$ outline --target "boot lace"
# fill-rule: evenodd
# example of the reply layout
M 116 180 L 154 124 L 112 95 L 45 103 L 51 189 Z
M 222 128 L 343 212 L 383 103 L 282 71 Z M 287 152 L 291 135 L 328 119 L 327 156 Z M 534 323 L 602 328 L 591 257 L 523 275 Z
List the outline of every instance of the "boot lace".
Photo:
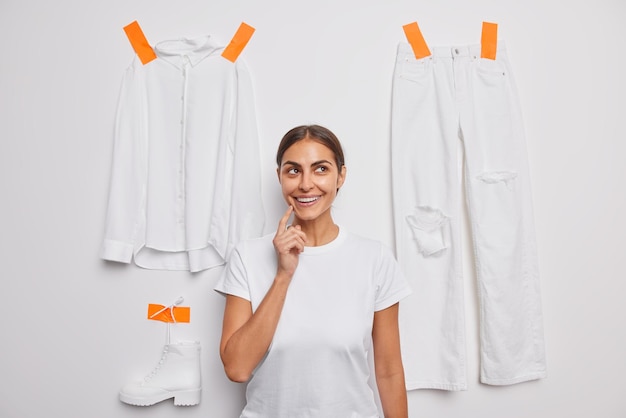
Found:
M 159 361 L 152 371 L 146 376 L 144 377 L 144 381 L 147 382 L 154 378 L 158 373 L 160 369 L 165 362 L 167 358 L 169 350 L 169 346 L 167 344 L 163 349 L 161 357 Z

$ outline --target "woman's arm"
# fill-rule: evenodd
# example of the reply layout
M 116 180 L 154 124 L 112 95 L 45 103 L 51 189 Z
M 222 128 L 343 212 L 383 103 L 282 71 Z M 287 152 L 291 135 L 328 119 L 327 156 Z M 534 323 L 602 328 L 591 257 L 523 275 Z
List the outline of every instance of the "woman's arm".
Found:
M 405 381 L 400 349 L 400 342 L 398 322 L 398 314 L 399 302 L 388 308 L 375 312 L 372 334 L 373 338 L 375 369 L 376 379 L 385 418 L 408 418 L 408 410 Z
M 289 281 L 281 280 L 275 280 L 259 307 L 253 315 L 250 302 L 237 296 L 227 295 L 224 316 L 220 349 L 220 353 L 226 374 L 231 381 L 244 382 L 250 378 L 252 372 L 266 353 L 273 338 L 285 300 Z
M 301 230 L 299 226 L 286 228 L 286 224 L 293 209 L 290 205 L 279 224 L 273 242 L 278 258 L 277 272 L 272 285 L 253 314 L 250 301 L 231 295 L 227 294 L 220 347 L 220 355 L 228 378 L 237 382 L 244 382 L 249 379 L 254 369 L 259 363 L 269 348 L 278 324 L 287 294 L 288 287 L 298 264 L 299 255 L 304 249 L 306 236 Z

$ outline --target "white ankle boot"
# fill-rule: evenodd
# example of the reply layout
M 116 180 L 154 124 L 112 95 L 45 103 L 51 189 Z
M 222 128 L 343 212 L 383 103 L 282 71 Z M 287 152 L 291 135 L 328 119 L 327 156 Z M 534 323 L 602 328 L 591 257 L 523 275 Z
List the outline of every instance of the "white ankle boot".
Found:
M 181 342 L 174 344 L 168 344 L 164 346 L 162 357 L 154 370 L 141 381 L 130 383 L 124 386 L 119 395 L 121 401 L 128 404 L 139 406 L 149 406 L 167 399 L 174 398 L 174 404 L 178 406 L 186 406 L 197 405 L 200 401 L 201 392 L 200 347 L 199 341 L 193 342 Z

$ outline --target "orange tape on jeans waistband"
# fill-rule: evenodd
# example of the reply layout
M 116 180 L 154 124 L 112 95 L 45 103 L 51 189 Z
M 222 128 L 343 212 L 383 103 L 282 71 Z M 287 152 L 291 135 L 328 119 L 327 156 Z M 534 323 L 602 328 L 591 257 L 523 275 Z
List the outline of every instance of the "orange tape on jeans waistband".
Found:
M 168 323 L 190 323 L 190 307 L 167 306 L 156 304 L 149 304 L 147 317 L 148 319 L 157 320 Z
M 244 22 L 242 22 L 229 44 L 223 51 L 222 56 L 232 62 L 235 62 L 242 51 L 245 47 L 252 36 L 255 30 L 256 29 L 248 25 Z
M 134 21 L 123 28 L 133 48 L 141 61 L 144 65 L 157 58 L 156 54 L 148 42 L 144 34 L 137 21 Z
M 497 44 L 497 29 L 498 25 L 496 23 L 482 22 L 481 49 L 481 58 L 485 58 L 493 60 L 497 59 L 496 58 Z
M 423 37 L 418 25 L 417 22 L 412 22 L 412 23 L 404 25 L 403 28 L 406 37 L 413 50 L 416 59 L 420 59 L 431 55 L 431 53 L 426 42 Z

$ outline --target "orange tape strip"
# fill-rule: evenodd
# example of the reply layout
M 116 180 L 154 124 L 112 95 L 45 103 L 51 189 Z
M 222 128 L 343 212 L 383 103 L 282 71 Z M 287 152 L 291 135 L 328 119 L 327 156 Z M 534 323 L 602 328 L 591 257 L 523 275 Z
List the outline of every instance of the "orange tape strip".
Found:
M 404 25 L 403 28 L 405 35 L 413 50 L 416 59 L 420 59 L 431 55 L 431 53 L 426 42 L 423 37 L 418 25 L 417 22 L 414 22 L 409 24 Z
M 497 44 L 497 29 L 498 25 L 496 23 L 482 22 L 481 49 L 481 58 L 485 58 L 493 60 L 497 59 L 496 58 Z
M 148 42 L 144 34 L 137 21 L 134 21 L 123 28 L 134 50 L 144 65 L 157 58 L 156 54 Z
M 149 304 L 147 318 L 153 320 L 158 320 L 163 322 L 174 323 L 190 323 L 190 307 L 182 307 L 174 306 L 173 311 L 175 319 L 172 316 L 172 309 L 163 305 L 155 304 Z
M 255 30 L 256 29 L 248 25 L 244 22 L 242 22 L 229 44 L 225 49 L 222 54 L 222 56 L 232 62 L 235 62 L 242 51 L 245 47 L 252 36 Z

